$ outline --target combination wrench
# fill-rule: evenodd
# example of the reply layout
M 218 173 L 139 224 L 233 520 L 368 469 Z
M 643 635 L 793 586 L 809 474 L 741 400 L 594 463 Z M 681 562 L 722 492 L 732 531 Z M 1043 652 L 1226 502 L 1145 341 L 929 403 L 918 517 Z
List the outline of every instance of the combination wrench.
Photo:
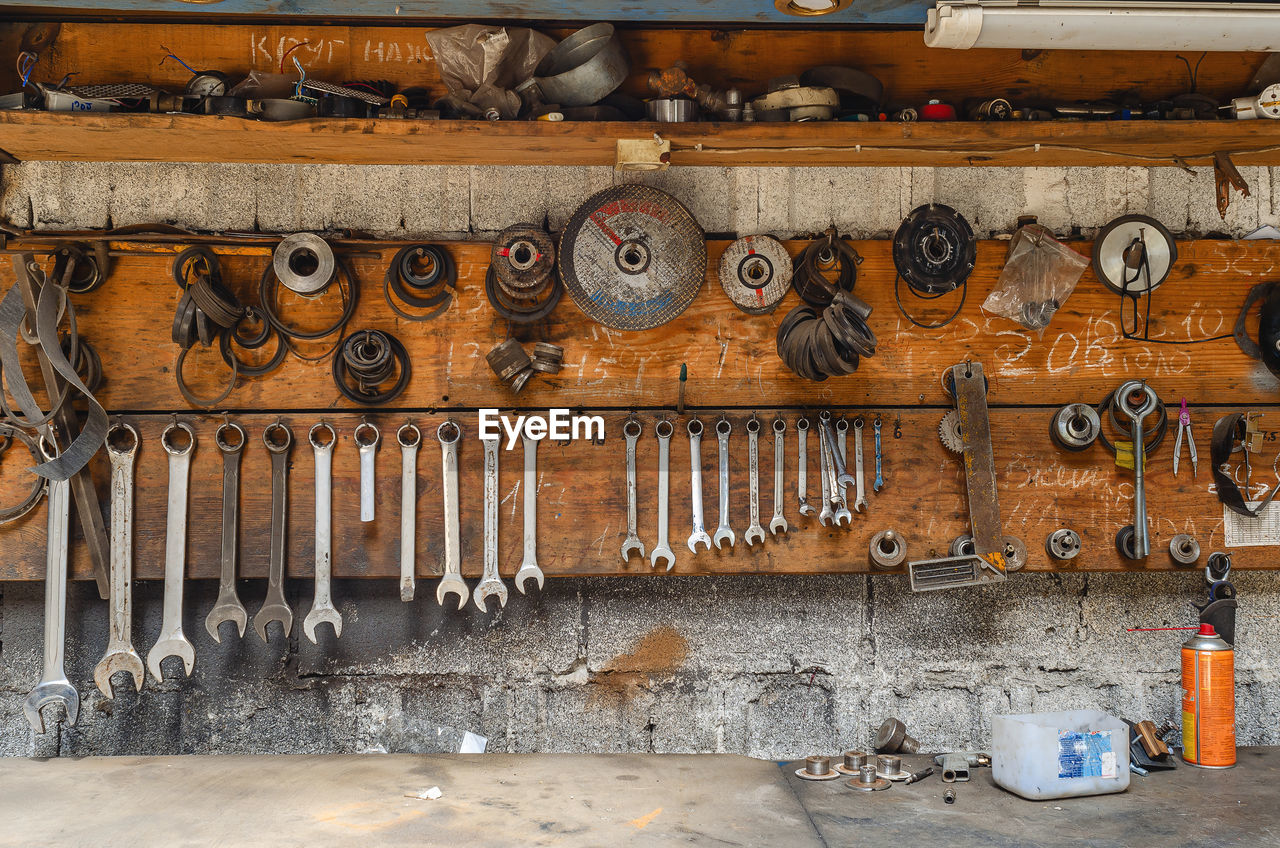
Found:
M 876 476 L 873 486 L 873 490 L 878 493 L 882 489 L 884 484 L 882 472 L 882 444 L 881 439 L 882 421 L 878 414 L 873 421 L 874 434 L 875 464 Z
M 239 637 L 243 637 L 248 620 L 247 611 L 238 596 L 236 585 L 238 552 L 238 523 L 239 481 L 243 450 L 248 437 L 241 426 L 227 420 L 215 431 L 215 443 L 222 455 L 223 471 L 222 502 L 221 564 L 218 599 L 205 620 L 206 629 L 215 641 L 220 643 L 220 625 L 226 620 L 234 623 Z
M 670 421 L 663 419 L 657 423 L 655 431 L 659 442 L 658 507 L 658 541 L 651 554 L 651 568 L 655 568 L 660 560 L 665 560 L 667 572 L 671 570 L 675 563 L 675 556 L 669 545 L 668 524 L 669 468 L 669 447 L 674 428 Z
M 1121 412 L 1130 419 L 1134 477 L 1134 519 L 1131 544 L 1118 545 L 1122 554 L 1130 559 L 1138 560 L 1146 558 L 1150 552 L 1145 491 L 1145 446 L 1144 421 L 1158 406 L 1159 400 L 1154 390 L 1141 381 L 1133 380 L 1125 383 L 1116 390 L 1115 403 Z M 1135 406 L 1135 401 L 1139 397 L 1142 401 Z M 1129 528 L 1123 528 L 1122 534 Z
M 255 631 L 264 642 L 268 642 L 267 626 L 272 622 L 281 622 L 284 638 L 289 636 L 292 623 L 292 611 L 285 599 L 284 584 L 286 549 L 288 462 L 293 439 L 291 430 L 279 420 L 264 430 L 263 442 L 271 457 L 271 479 L 272 487 L 269 577 L 268 588 L 263 606 L 253 619 Z
M 753 414 L 746 424 L 749 459 L 748 465 L 749 487 L 749 502 L 750 524 L 744 535 L 744 540 L 750 548 L 757 542 L 764 543 L 765 534 L 759 520 L 759 460 L 758 437 L 760 429 L 760 422 Z
M 482 578 L 473 591 L 473 599 L 476 606 L 487 613 L 487 597 L 497 595 L 501 607 L 505 607 L 509 592 L 500 577 L 498 558 L 499 528 L 498 524 L 499 476 L 498 459 L 499 439 L 481 439 L 484 449 L 484 562 Z
M 820 424 L 818 428 L 819 446 L 819 473 L 821 490 L 822 504 L 818 517 L 821 525 L 826 526 L 831 525 L 834 521 L 835 512 L 832 508 L 831 484 L 828 472 L 828 455 L 827 430 Z
M 363 421 L 355 430 L 353 436 L 358 449 L 360 470 L 360 517 L 362 522 L 367 523 L 375 520 L 376 474 L 376 456 L 380 440 L 380 432 L 377 426 L 367 421 Z
M 196 436 L 191 427 L 184 423 L 175 421 L 162 432 L 161 443 L 168 455 L 169 481 L 166 526 L 166 547 L 162 627 L 159 638 L 148 654 L 147 667 L 158 683 L 164 680 L 161 664 L 164 659 L 174 655 L 181 658 L 186 676 L 190 676 L 195 660 L 194 648 L 184 634 L 182 618 L 185 565 L 189 477 L 191 459 L 196 446 Z M 186 445 L 177 445 L 172 439 L 179 431 L 186 435 Z
M 698 553 L 698 544 L 705 544 L 705 550 L 711 550 L 712 540 L 705 529 L 703 511 L 703 492 L 700 450 L 701 440 L 704 430 L 703 424 L 697 418 L 693 418 L 687 424 L 690 446 L 692 522 L 692 531 L 688 541 L 688 547 L 694 554 Z
M 633 418 L 629 418 L 623 426 L 623 433 L 626 441 L 627 507 L 628 534 L 622 545 L 621 555 L 624 562 L 628 562 L 632 552 L 637 552 L 642 560 L 645 556 L 644 545 L 638 537 L 637 498 L 636 446 L 643 427 Z
M 342 618 L 332 603 L 331 594 L 332 544 L 331 523 L 332 453 L 338 437 L 331 425 L 322 421 L 312 426 L 308 433 L 308 440 L 313 449 L 315 468 L 315 580 L 313 606 L 303 621 L 304 632 L 313 645 L 317 642 L 315 632 L 318 625 L 327 622 L 333 626 L 335 638 L 340 638 L 342 630 Z M 323 441 L 320 437 L 321 433 L 327 434 Z
M 842 415 L 835 423 L 836 436 L 834 442 L 840 465 L 847 465 L 848 456 L 847 443 L 847 434 L 849 427 L 849 421 Z M 847 488 L 853 481 L 846 482 L 841 478 L 838 482 L 838 498 L 841 503 L 848 505 Z
M 797 482 L 798 512 L 803 516 L 813 516 L 819 511 L 808 502 L 807 491 L 807 442 L 810 425 L 808 417 L 802 417 L 797 420 L 796 426 L 798 437 L 798 459 Z
M 413 601 L 416 585 L 416 513 L 417 487 L 416 471 L 417 457 L 421 442 L 421 432 L 414 424 L 406 423 L 398 429 L 396 435 L 402 456 L 401 479 L 400 578 L 400 597 L 403 602 Z
M 712 540 L 719 551 L 725 541 L 732 548 L 735 542 L 735 535 L 729 524 L 729 440 L 732 430 L 732 424 L 722 416 L 716 423 L 716 431 L 718 442 L 719 516 L 719 524 Z
M 783 514 L 784 464 L 784 434 L 787 428 L 785 420 L 779 417 L 774 419 L 772 426 L 774 437 L 774 513 L 769 527 L 770 533 L 775 534 L 788 532 L 788 524 Z
M 443 606 L 448 595 L 452 594 L 458 596 L 458 610 L 463 609 L 470 594 L 466 583 L 461 576 L 458 474 L 457 446 L 462 432 L 453 420 L 447 420 L 438 426 L 437 436 L 442 452 L 442 466 L 444 525 L 444 544 L 445 556 L 444 573 L 438 586 L 436 595 L 438 603 Z
M 824 410 L 820 415 L 820 435 L 825 435 L 825 443 L 824 454 L 827 461 L 826 468 L 826 495 L 831 501 L 834 523 L 838 526 L 851 524 L 852 516 L 840 486 L 854 483 L 852 476 L 847 473 L 840 452 L 837 448 L 835 435 L 830 422 L 830 413 Z
M 94 681 L 105 698 L 115 698 L 110 681 L 116 672 L 127 672 L 132 676 L 137 692 L 142 690 L 146 669 L 132 642 L 131 586 L 133 563 L 133 547 L 134 466 L 140 439 L 136 430 L 126 423 L 118 422 L 109 427 L 105 444 L 111 467 L 110 562 L 110 597 L 109 638 L 105 654 L 94 669 Z
M 526 594 L 525 582 L 532 579 L 536 581 L 540 591 L 544 584 L 544 575 L 536 561 L 536 509 L 537 487 L 536 472 L 537 440 L 531 438 L 526 434 L 522 434 L 523 457 L 524 461 L 523 496 L 523 557 L 521 565 L 514 578 L 514 585 L 521 594 Z
M 855 488 L 856 496 L 853 507 L 855 511 L 861 513 L 867 510 L 868 503 L 865 495 L 863 437 L 865 423 L 863 417 L 859 416 L 853 420 L 854 438 L 855 476 L 856 481 Z
M 43 734 L 45 730 L 41 711 L 46 705 L 61 700 L 64 705 L 68 725 L 75 725 L 79 710 L 79 696 L 75 687 L 69 682 L 64 669 L 65 643 L 65 612 L 70 516 L 70 482 L 50 479 L 48 485 L 48 508 L 43 667 L 41 679 L 24 702 L 24 713 L 34 731 Z M 46 459 L 54 459 L 58 454 L 57 448 L 41 437 L 40 448 Z

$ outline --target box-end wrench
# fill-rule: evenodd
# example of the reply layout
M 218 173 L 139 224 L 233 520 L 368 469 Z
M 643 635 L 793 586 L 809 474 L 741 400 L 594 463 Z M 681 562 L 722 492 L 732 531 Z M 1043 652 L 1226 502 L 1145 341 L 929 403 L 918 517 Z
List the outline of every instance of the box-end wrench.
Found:
M 331 524 L 332 454 L 338 436 L 331 425 L 322 421 L 312 426 L 308 433 L 308 440 L 313 449 L 315 468 L 315 579 L 313 605 L 303 621 L 304 634 L 315 645 L 317 641 L 315 633 L 318 625 L 326 622 L 332 625 L 335 638 L 340 638 L 342 630 L 342 617 L 334 606 L 331 596 L 332 543 Z
M 853 420 L 856 496 L 853 506 L 854 510 L 860 513 L 866 511 L 868 504 L 865 494 L 865 481 L 863 439 L 865 423 L 863 417 L 859 416 Z
M 222 504 L 221 566 L 218 599 L 205 619 L 206 629 L 216 642 L 220 642 L 220 625 L 227 620 L 234 623 L 239 637 L 243 637 L 248 619 L 247 612 L 237 593 L 239 477 L 243 451 L 248 437 L 241 426 L 227 420 L 215 431 L 215 443 L 222 455 L 223 471 Z
M 796 426 L 798 437 L 798 459 L 797 482 L 798 512 L 803 516 L 812 516 L 817 514 L 818 510 L 808 502 L 807 491 L 807 442 L 810 425 L 808 417 L 802 417 L 797 420 Z
M 132 677 L 137 691 L 141 692 L 145 676 L 145 665 L 132 644 L 131 586 L 133 563 L 133 547 L 134 466 L 140 440 L 137 430 L 125 423 L 117 421 L 108 431 L 105 445 L 111 466 L 111 495 L 110 536 L 111 546 L 109 639 L 104 655 L 95 668 L 94 679 L 101 693 L 108 698 L 115 698 L 110 681 L 116 672 L 128 672 Z
M 1157 408 L 1160 400 L 1152 388 L 1141 381 L 1133 380 L 1125 383 L 1116 390 L 1115 403 L 1123 414 L 1130 419 L 1134 477 L 1134 523 L 1132 527 L 1132 545 L 1122 545 L 1121 553 L 1131 559 L 1138 560 L 1146 558 L 1150 553 L 1147 512 L 1145 494 L 1145 466 L 1144 419 Z M 1134 405 L 1138 397 L 1142 401 Z
M 524 434 L 522 438 L 524 467 L 523 492 L 523 557 L 521 565 L 514 578 L 514 585 L 521 594 L 526 594 L 525 582 L 534 578 L 540 591 L 544 584 L 544 576 L 536 561 L 536 520 L 537 476 L 536 469 L 537 441 Z
M 873 421 L 874 434 L 875 464 L 876 476 L 873 486 L 873 490 L 878 493 L 882 489 L 884 484 L 882 472 L 882 443 L 881 439 L 882 423 L 881 419 L 878 415 Z
M 162 432 L 161 443 L 168 455 L 169 481 L 166 523 L 166 546 L 163 611 L 161 631 L 157 641 L 148 654 L 147 667 L 155 681 L 163 682 L 162 661 L 172 655 L 182 659 L 185 675 L 190 676 L 195 660 L 194 648 L 183 632 L 183 605 L 189 477 L 191 459 L 196 446 L 196 436 L 191 427 L 184 423 L 175 421 Z M 177 442 L 174 438 L 179 433 L 185 434 L 185 445 Z
M 750 524 L 744 535 L 744 540 L 749 547 L 758 542 L 763 543 L 766 535 L 760 524 L 759 511 L 759 455 L 758 438 L 761 424 L 754 414 L 746 424 L 749 458 L 748 466 L 749 482 L 749 506 Z
M 462 609 L 470 595 L 469 589 L 461 576 L 458 472 L 458 458 L 457 449 L 461 434 L 459 426 L 453 420 L 447 420 L 438 426 L 437 437 L 441 445 L 443 470 L 444 548 L 445 554 L 444 573 L 437 588 L 437 602 L 444 607 L 446 597 L 451 594 L 458 596 L 458 610 Z
M 358 449 L 360 470 L 360 517 L 362 522 L 366 523 L 374 521 L 375 517 L 376 482 L 375 483 L 376 456 L 380 440 L 380 432 L 377 426 L 367 421 L 363 421 L 354 432 L 353 437 Z
M 826 526 L 833 524 L 835 513 L 832 507 L 831 478 L 828 472 L 829 461 L 828 457 L 827 430 L 820 424 L 818 428 L 819 444 L 819 472 L 822 503 L 818 516 L 821 525 Z
M 278 420 L 263 432 L 263 442 L 270 455 L 272 489 L 269 576 L 268 588 L 263 606 L 255 616 L 253 622 L 255 631 L 264 642 L 268 642 L 267 626 L 274 621 L 282 624 L 283 636 L 287 638 L 290 634 L 293 616 L 284 594 L 286 546 L 289 454 L 293 440 L 292 431 Z
M 730 526 L 729 513 L 729 440 L 732 430 L 732 424 L 723 416 L 717 421 L 716 430 L 718 442 L 719 515 L 719 525 L 713 537 L 714 546 L 720 551 L 726 541 L 731 549 L 735 542 L 735 534 Z
M 770 532 L 775 535 L 789 531 L 788 524 L 783 514 L 784 464 L 784 434 L 787 428 L 785 420 L 779 417 L 774 419 L 772 426 L 774 437 L 774 512 L 769 528 Z
M 655 430 L 659 444 L 658 481 L 658 542 L 650 554 L 651 568 L 656 568 L 660 560 L 665 561 L 667 571 L 671 570 L 675 563 L 675 556 L 669 545 L 668 524 L 669 470 L 669 444 L 675 428 L 670 421 L 663 419 L 658 422 Z
M 692 531 L 688 541 L 688 547 L 694 554 L 698 553 L 698 544 L 704 544 L 707 551 L 712 548 L 712 539 L 705 529 L 703 510 L 703 493 L 700 448 L 704 427 L 700 420 L 693 418 L 687 424 L 690 446 L 692 522 Z
M 623 433 L 626 441 L 627 507 L 628 534 L 621 547 L 621 555 L 624 562 L 628 562 L 632 552 L 638 553 L 641 560 L 646 556 L 644 545 L 638 537 L 637 498 L 636 447 L 638 439 L 642 432 L 642 426 L 633 418 L 628 418 L 623 427 Z
M 834 523 L 838 526 L 851 524 L 852 516 L 840 487 L 855 482 L 844 468 L 843 460 L 837 447 L 835 433 L 832 428 L 829 412 L 824 410 L 820 415 L 820 432 L 825 435 L 824 452 L 826 463 L 826 492 L 832 506 Z
M 849 421 L 842 415 L 835 423 L 836 436 L 834 442 L 839 463 L 838 469 L 848 463 L 847 436 L 849 428 Z M 838 483 L 838 500 L 847 506 L 849 502 L 847 496 L 847 488 L 853 481 L 846 482 L 841 479 Z
M 50 480 L 48 484 L 48 515 L 43 662 L 43 669 L 40 681 L 28 696 L 23 705 L 24 713 L 34 731 L 43 734 L 45 729 L 41 711 L 44 706 L 59 700 L 63 702 L 68 724 L 75 725 L 79 710 L 79 694 L 67 678 L 64 667 L 65 645 L 65 612 L 70 516 L 70 482 Z M 40 446 L 46 460 L 57 456 L 57 449 L 41 437 Z
M 400 597 L 403 602 L 413 601 L 416 585 L 416 545 L 417 457 L 421 442 L 421 432 L 414 424 L 406 423 L 397 430 L 396 437 L 402 453 L 401 484 L 400 575 Z
M 481 439 L 484 449 L 484 562 L 482 578 L 473 591 L 473 601 L 478 608 L 487 613 L 487 597 L 497 596 L 501 607 L 505 607 L 508 597 L 508 589 L 500 578 L 498 556 L 499 534 L 499 468 L 498 461 L 499 439 Z

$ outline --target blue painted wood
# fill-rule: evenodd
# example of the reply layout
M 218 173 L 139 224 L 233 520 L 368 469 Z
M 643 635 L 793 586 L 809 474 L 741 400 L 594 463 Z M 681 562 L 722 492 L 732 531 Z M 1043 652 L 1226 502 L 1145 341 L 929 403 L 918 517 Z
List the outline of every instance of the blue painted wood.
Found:
M 629 0 L 619 5 L 593 0 L 538 0 L 521 4 L 505 0 L 477 0 L 463 4 L 452 0 L 211 0 L 40 0 L 39 7 L 55 18 L 57 13 L 198 15 L 206 19 L 223 14 L 295 17 L 362 18 L 409 21 L 423 19 L 481 21 L 602 21 L 651 24 L 666 22 L 693 23 L 709 25 L 743 23 L 819 27 L 831 24 L 922 26 L 932 0 L 856 0 L 846 9 L 820 17 L 790 16 L 777 10 L 772 0 L 651 0 Z M 0 15 L 7 9 L 30 9 L 37 4 L 31 1 L 0 2 Z

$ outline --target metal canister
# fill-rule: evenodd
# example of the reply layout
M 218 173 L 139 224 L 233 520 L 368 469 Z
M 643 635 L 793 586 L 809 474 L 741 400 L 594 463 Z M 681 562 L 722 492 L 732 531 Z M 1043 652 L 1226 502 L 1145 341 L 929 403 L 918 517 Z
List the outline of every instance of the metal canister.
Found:
M 1183 759 L 1191 765 L 1207 768 L 1229 768 L 1236 764 L 1234 693 L 1234 652 L 1232 646 L 1216 633 L 1211 624 L 1201 624 L 1199 632 L 1184 643 L 1181 650 Z

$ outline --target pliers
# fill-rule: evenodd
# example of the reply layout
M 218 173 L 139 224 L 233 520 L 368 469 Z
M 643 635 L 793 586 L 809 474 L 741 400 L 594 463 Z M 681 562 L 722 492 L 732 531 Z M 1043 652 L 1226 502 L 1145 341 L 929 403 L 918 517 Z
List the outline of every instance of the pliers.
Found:
M 1198 471 L 1196 450 L 1187 403 L 1186 397 L 1182 398 L 1178 421 L 1178 429 L 1175 442 L 1175 452 L 1173 460 L 1173 471 L 1175 478 L 1178 473 L 1181 451 L 1185 432 L 1186 440 L 1188 445 L 1194 478 Z

